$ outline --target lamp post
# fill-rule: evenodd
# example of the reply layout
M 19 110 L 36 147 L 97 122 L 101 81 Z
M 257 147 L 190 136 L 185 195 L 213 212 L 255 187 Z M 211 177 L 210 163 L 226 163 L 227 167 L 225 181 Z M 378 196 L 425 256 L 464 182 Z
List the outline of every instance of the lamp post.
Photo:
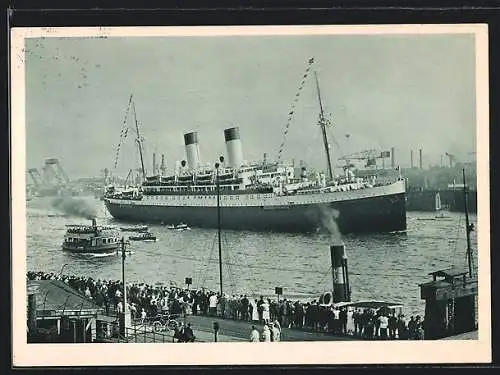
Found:
M 221 227 L 220 204 L 220 191 L 219 172 L 219 168 L 220 164 L 215 162 L 216 174 L 216 182 L 217 204 L 217 216 L 218 238 L 219 261 L 219 274 L 220 292 L 221 298 L 223 295 L 222 272 L 222 258 L 221 251 L 222 253 L 221 247 L 222 249 L 221 240 Z M 221 156 L 221 162 L 224 160 Z
M 68 264 L 66 262 L 61 268 L 61 269 L 58 275 L 60 278 L 62 275 L 62 273 L 64 269 Z
M 121 241 L 122 263 L 122 274 L 123 296 L 123 329 L 122 333 L 125 337 L 127 327 L 130 327 L 130 316 L 128 312 L 127 295 L 126 283 L 125 278 L 125 270 L 126 248 L 126 243 L 124 239 L 124 237 L 122 237 Z

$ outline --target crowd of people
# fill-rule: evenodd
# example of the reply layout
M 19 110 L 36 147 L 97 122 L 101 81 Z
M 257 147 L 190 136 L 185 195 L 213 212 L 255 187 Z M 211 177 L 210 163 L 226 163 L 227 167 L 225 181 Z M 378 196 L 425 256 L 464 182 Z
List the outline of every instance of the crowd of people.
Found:
M 423 319 L 419 316 L 407 318 L 402 314 L 382 308 L 378 309 L 345 307 L 321 304 L 317 299 L 311 302 L 292 301 L 287 299 L 280 300 L 261 297 L 256 299 L 247 295 L 230 296 L 206 290 L 191 290 L 171 285 L 152 285 L 145 283 L 132 283 L 127 286 L 127 302 L 133 320 L 144 322 L 159 315 L 169 314 L 174 316 L 197 315 L 218 317 L 226 319 L 241 320 L 263 325 L 265 331 L 269 330 L 270 339 L 275 329 L 281 332 L 281 328 L 307 329 L 319 332 L 326 332 L 336 335 L 352 335 L 367 339 L 391 339 L 410 340 L 423 339 Z M 123 312 L 123 289 L 121 280 L 105 280 L 79 276 L 71 276 L 54 273 L 36 272 L 31 271 L 26 274 L 29 280 L 41 280 L 54 279 L 61 280 L 93 301 L 109 315 Z M 262 337 L 266 341 L 267 334 L 263 330 Z

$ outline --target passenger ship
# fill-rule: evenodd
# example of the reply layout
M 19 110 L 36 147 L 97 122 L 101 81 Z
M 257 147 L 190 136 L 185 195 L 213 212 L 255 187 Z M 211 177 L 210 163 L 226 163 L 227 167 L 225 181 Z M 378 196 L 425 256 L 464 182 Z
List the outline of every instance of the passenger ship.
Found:
M 192 227 L 217 228 L 217 199 L 220 199 L 222 225 L 227 229 L 290 232 L 311 232 L 322 228 L 330 222 L 332 212 L 339 212 L 335 219 L 341 232 L 377 232 L 406 230 L 405 180 L 396 174 L 393 181 L 377 182 L 376 178 L 356 178 L 351 170 L 347 170 L 345 175 L 327 183 L 325 175 L 320 173 L 313 179 L 308 178 L 306 168 L 302 166 L 299 176 L 295 176 L 295 166 L 275 164 L 243 165 L 241 142 L 239 136 L 239 128 L 233 127 L 225 130 L 228 159 L 227 165 L 222 157 L 216 168 L 206 169 L 199 167 L 197 133 L 188 133 L 184 135 L 188 162 L 182 161 L 176 174 L 168 176 L 148 176 L 140 187 L 121 191 L 109 186 L 105 198 L 105 205 L 112 216 L 120 220 L 138 222 L 188 223 Z
M 232 127 L 224 130 L 227 158 L 221 157 L 220 162 L 208 167 L 201 164 L 197 132 L 183 134 L 187 161 L 183 160 L 177 164 L 175 172 L 171 175 L 155 175 L 146 177 L 142 155 L 140 134 L 136 119 L 136 130 L 144 178 L 140 187 L 118 191 L 113 185 L 106 190 L 104 201 L 109 212 L 115 219 L 134 222 L 161 222 L 168 224 L 183 222 L 193 227 L 217 228 L 220 223 L 225 229 L 291 232 L 311 232 L 330 228 L 334 219 L 341 233 L 356 232 L 385 232 L 406 230 L 406 194 L 405 181 L 396 170 L 390 180 L 377 181 L 376 177 L 357 178 L 352 170 L 347 168 L 342 176 L 334 176 L 330 159 L 330 153 L 326 130 L 329 120 L 325 118 L 317 77 L 316 82 L 320 110 L 319 123 L 322 133 L 328 169 L 328 179 L 323 172 L 311 175 L 303 165 L 298 171 L 293 165 L 277 162 L 248 163 L 244 161 L 239 127 Z M 217 208 L 218 200 L 220 204 L 221 223 L 218 222 Z

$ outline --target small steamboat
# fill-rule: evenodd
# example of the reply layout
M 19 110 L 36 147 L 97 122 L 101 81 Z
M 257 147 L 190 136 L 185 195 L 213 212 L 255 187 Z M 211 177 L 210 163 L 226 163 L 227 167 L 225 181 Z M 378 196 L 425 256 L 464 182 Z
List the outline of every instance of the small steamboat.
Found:
M 111 226 L 98 226 L 95 219 L 92 219 L 92 225 L 66 225 L 67 229 L 62 246 L 63 250 L 70 251 L 76 253 L 107 254 L 115 253 L 120 246 L 119 233 L 115 227 Z

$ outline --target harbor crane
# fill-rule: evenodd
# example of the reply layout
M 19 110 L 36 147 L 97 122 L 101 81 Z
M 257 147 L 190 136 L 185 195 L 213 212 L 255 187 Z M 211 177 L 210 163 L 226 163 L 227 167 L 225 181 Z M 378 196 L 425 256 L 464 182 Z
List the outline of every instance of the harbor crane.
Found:
M 45 164 L 43 168 L 44 174 L 44 178 L 46 173 L 46 179 L 45 177 L 46 182 L 50 183 L 51 177 L 55 177 L 61 184 L 66 184 L 70 182 L 69 178 L 63 169 L 58 159 L 54 158 L 50 158 L 45 160 Z M 55 166 L 56 170 L 53 169 L 52 166 Z
M 385 165 L 385 158 L 390 157 L 390 151 L 381 151 L 374 149 L 368 149 L 362 151 L 347 155 L 344 156 L 338 159 L 345 162 L 344 168 L 349 168 L 354 166 L 351 161 L 354 160 L 366 160 L 365 168 L 375 168 L 377 164 L 377 159 L 381 159 Z
M 41 181 L 42 178 L 38 169 L 36 168 L 31 168 L 27 170 L 34 184 L 37 188 L 41 186 L 42 182 Z

